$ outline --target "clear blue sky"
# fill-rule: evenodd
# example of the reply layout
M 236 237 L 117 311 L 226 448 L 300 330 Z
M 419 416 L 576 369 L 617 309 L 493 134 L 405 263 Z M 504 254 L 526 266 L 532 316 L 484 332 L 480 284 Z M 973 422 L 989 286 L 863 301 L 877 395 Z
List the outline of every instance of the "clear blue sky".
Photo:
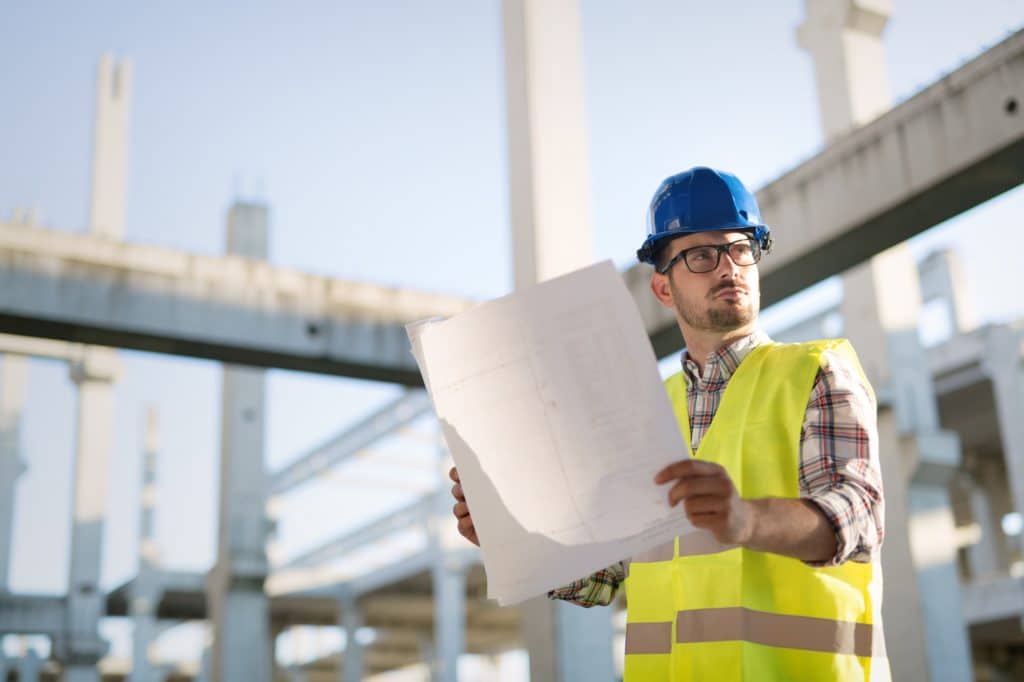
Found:
M 327 275 L 486 298 L 504 294 L 510 287 L 500 12 L 497 0 L 375 3 L 23 2 L 0 2 L 0 214 L 20 205 L 38 205 L 45 225 L 76 232 L 86 227 L 95 68 L 101 52 L 110 50 L 135 64 L 126 239 L 212 254 L 222 252 L 224 213 L 233 197 L 259 197 L 271 206 L 271 261 Z M 810 58 L 795 45 L 794 32 L 803 15 L 803 2 L 686 2 L 679 0 L 582 0 L 585 82 L 596 259 L 611 258 L 625 267 L 643 236 L 646 201 L 662 177 L 697 163 L 727 167 L 756 187 L 815 151 L 822 144 Z M 169 567 L 205 570 L 214 556 L 220 383 L 216 364 L 123 352 L 104 554 L 104 584 L 116 584 L 134 573 L 142 412 L 147 402 L 159 406 L 162 433 L 157 540 Z M 62 592 L 66 579 L 75 395 L 61 363 L 32 361 L 23 443 L 29 470 L 18 486 L 12 588 L 22 591 Z M 894 97 L 907 96 L 1024 24 L 1024 4 L 1016 0 L 897 0 L 884 40 Z M 275 468 L 395 393 L 395 388 L 274 371 L 268 396 L 268 462 Z M 915 251 L 952 244 L 965 258 L 973 303 L 984 321 L 1023 315 L 1012 264 L 992 258 L 992 239 L 1017 239 L 1024 198 L 1019 189 L 915 240 Z M 329 482 L 287 503 L 282 526 L 286 548 L 294 552 L 365 518 L 369 508 L 394 504 L 398 493 L 364 492 Z

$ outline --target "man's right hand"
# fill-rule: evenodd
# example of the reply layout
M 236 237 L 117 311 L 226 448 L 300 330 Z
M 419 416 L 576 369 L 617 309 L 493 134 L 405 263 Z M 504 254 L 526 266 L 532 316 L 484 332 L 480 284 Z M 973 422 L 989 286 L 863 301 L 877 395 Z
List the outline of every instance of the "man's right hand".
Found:
M 460 534 L 475 545 L 479 547 L 479 542 L 467 502 L 462 489 L 457 469 L 454 467 L 450 470 L 449 475 L 454 484 L 451 491 L 456 503 L 453 508 L 453 513 L 457 520 L 458 528 Z

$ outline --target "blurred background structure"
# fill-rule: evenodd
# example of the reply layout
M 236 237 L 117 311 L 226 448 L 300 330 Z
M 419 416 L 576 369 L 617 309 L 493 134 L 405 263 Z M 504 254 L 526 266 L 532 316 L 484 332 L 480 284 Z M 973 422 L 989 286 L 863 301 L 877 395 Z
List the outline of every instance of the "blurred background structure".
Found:
M 999 0 L 971 4 L 875 0 L 794 0 L 784 3 L 579 2 L 575 0 L 504 0 L 500 3 L 392 3 L 378 7 L 246 5 L 245 10 L 48 4 L 0 8 L 12 35 L 0 48 L 0 84 L 9 96 L 0 111 L 0 211 L 0 321 L 0 680 L 613 680 L 620 677 L 624 620 L 618 608 L 586 610 L 538 599 L 514 609 L 489 604 L 478 553 L 455 534 L 444 473 L 449 464 L 401 328 L 409 320 L 448 313 L 604 257 L 621 265 L 667 374 L 678 366 L 679 331 L 647 294 L 647 268 L 632 265 L 649 194 L 663 177 L 695 164 L 726 167 L 756 187 L 763 214 L 778 236 L 776 252 L 762 264 L 763 323 L 778 341 L 841 335 L 851 337 L 877 391 L 887 503 L 885 627 L 894 680 L 1024 679 L 1024 305 L 1017 291 L 1024 194 L 1024 6 Z

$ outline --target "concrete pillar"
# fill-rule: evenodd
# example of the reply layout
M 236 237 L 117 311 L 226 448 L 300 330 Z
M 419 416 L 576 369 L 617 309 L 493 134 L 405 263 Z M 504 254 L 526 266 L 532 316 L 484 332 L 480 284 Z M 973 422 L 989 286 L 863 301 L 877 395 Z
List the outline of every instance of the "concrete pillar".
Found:
M 976 327 L 976 320 L 968 299 L 966 281 L 959 259 L 952 250 L 944 249 L 932 253 L 918 264 L 922 300 L 926 303 L 936 300 L 941 300 L 947 305 L 953 334 L 969 332 Z
M 70 363 L 71 377 L 77 386 L 78 398 L 70 563 L 65 636 L 61 641 L 57 658 L 64 664 L 64 682 L 98 682 L 97 661 L 107 652 L 107 644 L 100 637 L 98 629 L 100 619 L 104 614 L 104 598 L 100 583 L 103 526 L 114 410 L 114 382 L 119 371 L 117 356 L 111 349 L 98 347 L 83 347 L 81 356 Z
M 339 670 L 340 682 L 360 682 L 364 679 L 363 647 L 359 639 L 358 633 L 363 624 L 363 617 L 357 600 L 345 591 L 339 598 L 339 624 L 345 635 L 345 645 Z
M 509 197 L 513 243 L 515 282 L 517 289 L 591 263 L 592 255 L 589 188 L 583 84 L 581 22 L 577 0 L 503 0 L 503 16 L 509 171 Z
M 18 682 L 39 682 L 41 678 L 41 674 L 43 662 L 36 652 L 34 648 L 28 648 L 17 662 L 16 666 Z M 66 671 L 64 679 L 68 679 Z
M 151 407 L 146 411 L 144 433 L 139 544 L 139 571 L 134 583 L 130 606 L 133 623 L 133 648 L 131 682 L 158 682 L 162 677 L 159 666 L 154 665 L 152 648 L 158 635 L 156 612 L 161 596 L 161 588 L 158 582 L 159 554 L 155 539 L 156 474 L 158 446 L 157 415 L 155 408 Z
M 436 682 L 457 682 L 459 656 L 465 651 L 465 628 L 466 612 L 465 589 L 465 568 L 453 557 L 447 557 L 439 553 L 432 569 L 434 614 L 434 639 L 432 667 L 432 679 Z
M 117 64 L 111 55 L 107 54 L 102 57 L 98 70 L 96 109 L 92 166 L 92 186 L 89 219 L 90 231 L 120 240 L 123 236 L 125 217 L 125 190 L 127 170 L 127 133 L 131 92 L 131 64 L 126 59 Z
M 844 328 L 856 347 L 868 376 L 876 388 L 888 388 L 893 408 L 879 413 L 880 451 L 887 505 L 886 546 L 882 559 L 886 585 L 883 607 L 887 646 L 894 679 L 970 679 L 970 653 L 962 613 L 959 583 L 953 551 L 922 553 L 939 545 L 949 546 L 954 527 L 948 494 L 949 479 L 959 462 L 959 444 L 954 435 L 939 431 L 934 391 L 917 334 L 921 305 L 917 268 L 906 246 L 899 245 L 844 274 Z M 807 19 L 797 30 L 798 42 L 813 56 L 824 136 L 829 142 L 887 110 L 891 103 L 880 37 L 891 11 L 889 0 L 806 0 Z M 917 576 L 910 557 L 923 558 Z
M 891 13 L 891 0 L 806 0 L 807 17 L 796 33 L 798 44 L 812 55 L 823 131 L 829 141 L 867 122 L 888 110 L 891 104 L 883 47 L 880 37 Z
M 1013 511 L 1024 514 L 1024 368 L 1021 363 L 1022 347 L 1022 336 L 1012 327 L 1002 325 L 988 328 L 983 364 L 987 374 L 991 378 L 1008 485 L 1013 502 Z
M 20 429 L 27 370 L 27 358 L 20 356 L 0 354 L 0 593 L 9 590 L 9 573 L 12 545 L 15 495 L 17 479 L 26 469 L 20 457 Z
M 268 601 L 264 589 L 268 568 L 266 549 L 268 526 L 265 516 L 267 489 L 264 454 L 265 371 L 258 369 L 226 365 L 223 372 L 222 416 L 218 559 L 208 578 L 207 591 L 214 630 L 211 675 L 215 682 L 246 680 L 250 682 L 271 682 L 271 649 Z M 255 259 L 265 259 L 267 247 L 267 208 L 252 204 L 234 204 L 228 214 L 227 252 Z
M 588 265 L 593 259 L 583 83 L 581 24 L 577 0 L 503 0 L 503 16 L 509 171 L 509 189 L 516 289 Z M 612 681 L 614 674 L 611 652 L 611 609 L 585 610 L 541 598 L 528 603 L 522 610 L 524 639 L 529 650 L 532 680 L 571 680 Z

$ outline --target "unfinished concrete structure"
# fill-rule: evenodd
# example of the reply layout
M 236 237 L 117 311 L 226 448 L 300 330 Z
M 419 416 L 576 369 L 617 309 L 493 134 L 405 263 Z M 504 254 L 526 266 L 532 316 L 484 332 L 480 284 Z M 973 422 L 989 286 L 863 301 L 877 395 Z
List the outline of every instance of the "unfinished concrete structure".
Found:
M 968 626 L 976 673 L 986 680 L 1013 673 L 1012 648 L 1020 645 L 1024 601 L 1019 536 L 1003 532 L 1002 521 L 1024 511 L 1024 441 L 1020 327 L 998 326 L 972 330 L 951 256 L 939 253 L 916 268 L 903 249 L 888 247 L 1024 181 L 1024 124 L 1009 105 L 1024 96 L 1024 37 L 1019 33 L 872 122 L 888 105 L 877 38 L 889 12 L 885 2 L 811 2 L 800 36 L 826 81 L 844 86 L 820 95 L 829 148 L 758 192 L 766 220 L 792 234 L 762 270 L 765 304 L 880 253 L 846 280 L 858 296 L 778 336 L 821 336 L 829 316 L 841 315 L 881 394 L 883 437 L 896 461 L 886 462 L 890 529 L 886 561 L 889 649 L 897 679 L 963 679 Z M 343 653 L 299 666 L 306 679 L 352 679 L 430 659 L 436 679 L 453 680 L 460 651 L 492 653 L 527 645 L 537 679 L 610 679 L 611 610 L 589 612 L 539 601 L 520 610 L 496 608 L 483 600 L 483 579 L 475 551 L 449 543 L 434 520 L 448 517 L 444 489 L 271 570 L 265 559 L 266 497 L 288 491 L 424 413 L 423 393 L 413 391 L 267 479 L 262 462 L 262 370 L 227 368 L 225 372 L 225 428 L 221 467 L 238 475 L 222 476 L 219 560 L 210 576 L 166 572 L 153 565 L 128 584 L 95 598 L 101 518 L 89 481 L 103 466 L 103 433 L 80 433 L 76 541 L 77 563 L 67 599 L 0 594 L 0 631 L 50 634 L 68 679 L 95 678 L 102 648 L 94 629 L 102 612 L 141 618 L 136 650 L 148 648 L 149 621 L 212 620 L 218 632 L 204 679 L 234 679 L 232 664 L 245 666 L 246 679 L 271 679 L 271 636 L 294 624 L 340 625 L 347 635 Z M 0 224 L 0 328 L 25 334 L 179 353 L 265 367 L 275 366 L 414 384 L 419 378 L 405 349 L 402 322 L 422 316 L 459 312 L 468 302 L 314 277 L 265 264 L 266 213 L 260 206 L 238 206 L 229 217 L 229 239 L 242 253 L 217 259 L 119 242 L 118 207 L 94 201 L 90 219 L 98 234 L 73 235 L 17 224 Z M 581 264 L 557 260 L 587 242 L 587 180 L 578 59 L 579 13 L 575 3 L 509 2 L 505 4 L 509 106 L 513 229 L 519 285 Z M 410 529 L 423 531 L 427 545 L 384 570 L 303 587 L 278 577 L 373 545 Z M 47 345 L 14 338 L 2 349 L 67 358 L 76 367 L 89 424 L 103 424 L 116 367 L 111 354 L 71 344 Z M 626 272 L 660 354 L 679 347 L 674 322 L 647 296 L 645 267 Z M 0 491 L 12 489 L 17 476 L 17 368 L 9 380 L 0 453 Z M 922 349 L 915 334 L 922 304 L 946 305 L 959 333 L 933 348 Z M 558 62 L 571 88 L 556 88 L 528 66 L 546 60 Z M 102 157 L 98 143 L 95 176 L 119 177 L 123 203 L 124 165 Z M 573 249 L 558 249 L 549 226 L 573 218 Z M 874 293 L 898 280 L 902 299 Z M 357 634 L 367 626 L 380 635 L 364 645 Z M 572 650 L 582 642 L 608 659 Z M 567 124 L 580 138 L 555 137 Z M 134 601 L 143 593 L 151 603 L 137 610 Z M 242 646 L 264 642 L 256 657 Z M 856 191 L 859 202 L 841 201 Z

